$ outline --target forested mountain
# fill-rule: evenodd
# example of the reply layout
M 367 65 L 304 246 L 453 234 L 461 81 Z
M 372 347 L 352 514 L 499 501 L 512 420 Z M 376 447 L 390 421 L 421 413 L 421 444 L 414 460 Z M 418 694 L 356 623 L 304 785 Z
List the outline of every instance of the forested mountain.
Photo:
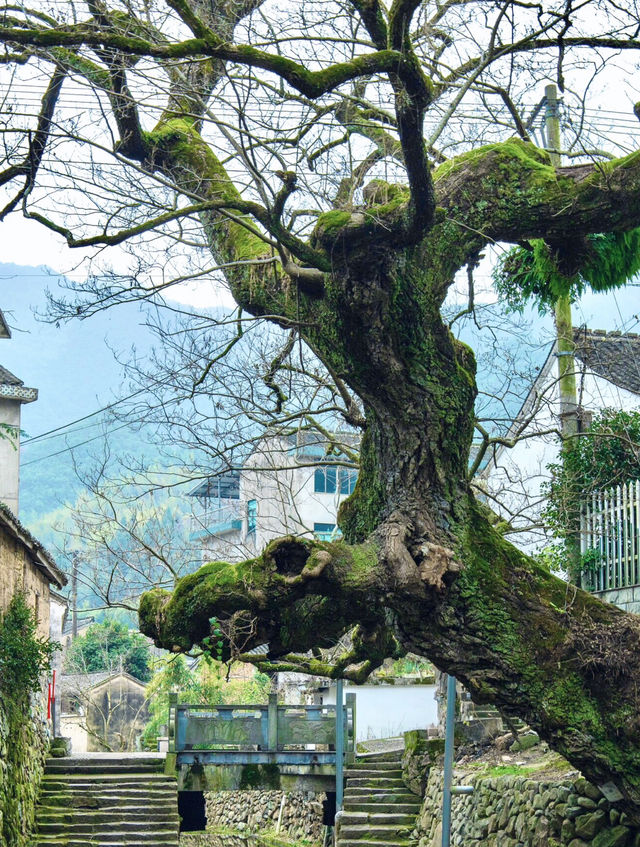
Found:
M 144 356 L 153 344 L 152 332 L 144 325 L 145 313 L 132 303 L 100 313 L 90 319 L 57 326 L 38 319 L 35 312 L 45 312 L 47 289 L 59 294 L 60 279 L 44 269 L 0 264 L 0 306 L 12 331 L 12 339 L 3 341 L 0 350 L 0 362 L 29 386 L 39 390 L 38 402 L 24 405 L 22 410 L 21 519 L 38 533 L 44 543 L 50 541 L 49 519 L 63 504 L 74 502 L 82 486 L 74 468 L 82 469 L 93 455 L 100 455 L 106 443 L 112 456 L 147 456 L 152 460 L 157 450 L 151 441 L 151 433 L 145 429 L 121 426 L 104 412 L 80 421 L 128 392 L 124 368 L 115 357 L 126 359 L 133 344 L 139 357 Z

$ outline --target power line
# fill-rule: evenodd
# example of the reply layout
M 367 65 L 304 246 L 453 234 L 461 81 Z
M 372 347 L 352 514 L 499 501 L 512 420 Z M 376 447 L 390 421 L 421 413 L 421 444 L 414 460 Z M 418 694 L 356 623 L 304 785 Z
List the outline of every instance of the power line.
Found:
M 104 436 L 100 434 L 93 437 L 69 446 L 53 453 L 22 463 L 22 467 L 43 461 L 73 450 L 92 442 Z M 132 425 L 128 422 L 107 431 L 109 434 Z
M 93 412 L 68 423 L 55 428 L 23 441 L 20 443 L 23 445 L 29 444 L 43 439 L 77 424 L 87 420 L 113 408 L 122 403 L 150 389 L 142 388 Z

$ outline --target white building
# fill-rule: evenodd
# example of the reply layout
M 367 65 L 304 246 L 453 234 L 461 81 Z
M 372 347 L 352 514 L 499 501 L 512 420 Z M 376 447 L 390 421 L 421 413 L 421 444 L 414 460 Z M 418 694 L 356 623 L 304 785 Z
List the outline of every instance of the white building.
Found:
M 404 732 L 417 729 L 436 728 L 438 724 L 438 706 L 436 698 L 436 684 L 431 681 L 424 683 L 409 677 L 384 680 L 373 677 L 360 686 L 349 682 L 344 683 L 343 694 L 356 694 L 356 742 L 374 739 L 387 739 L 401 736 Z M 336 683 L 327 679 L 325 687 L 319 687 L 314 701 L 325 705 L 336 705 Z
M 329 540 L 339 537 L 336 520 L 339 504 L 353 491 L 357 477 L 357 469 L 347 456 L 357 443 L 356 437 L 349 434 L 339 435 L 346 452 L 327 454 L 327 441 L 319 435 L 304 432 L 294 436 L 266 435 L 238 470 L 231 470 L 205 480 L 189 493 L 198 502 L 193 511 L 192 538 L 201 542 L 204 560 L 235 561 L 257 555 L 270 540 L 287 535 L 303 536 Z
M 0 365 L 0 503 L 7 505 L 14 515 L 18 515 L 19 477 L 19 448 L 21 413 L 21 405 L 36 400 L 38 395 L 37 389 L 24 387 L 24 382 Z M 0 339 L 7 339 L 11 337 L 10 330 L 3 315 L 0 310 Z
M 486 486 L 489 505 L 507 519 L 518 532 L 510 536 L 510 540 L 527 550 L 541 548 L 550 541 L 541 524 L 540 513 L 544 503 L 543 484 L 550 480 L 548 465 L 559 459 L 561 422 L 560 417 L 556 349 L 553 345 L 542 368 L 505 438 L 518 440 L 514 447 L 498 446 L 480 476 L 480 486 Z M 581 328 L 574 330 L 578 414 L 578 431 L 587 431 L 593 418 L 605 409 L 640 410 L 640 335 Z

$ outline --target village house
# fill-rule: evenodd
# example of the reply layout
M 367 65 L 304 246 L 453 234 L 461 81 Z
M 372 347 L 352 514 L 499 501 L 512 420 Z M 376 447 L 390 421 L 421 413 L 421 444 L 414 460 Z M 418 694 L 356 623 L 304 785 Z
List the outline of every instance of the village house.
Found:
M 130 752 L 137 749 L 138 740 L 149 718 L 146 684 L 124 671 L 110 672 L 106 671 L 83 674 L 65 674 L 60 677 L 59 689 L 60 715 L 60 734 L 71 739 L 72 754 L 103 751 Z
M 37 389 L 25 387 L 24 382 L 0 365 L 0 503 L 4 503 L 14 514 L 18 515 L 19 483 L 19 454 L 21 411 L 22 404 L 36 401 L 38 394 Z M 0 309 L 0 339 L 9 339 L 12 334 Z
M 37 399 L 37 389 L 25 387 L 22 381 L 0 365 L 0 612 L 6 611 L 13 597 L 19 593 L 23 593 L 28 604 L 36 612 L 39 634 L 44 637 L 50 637 L 50 617 L 51 589 L 60 589 L 68 582 L 51 556 L 20 522 L 17 517 L 19 493 L 19 449 L 21 405 Z M 0 339 L 9 339 L 11 334 L 4 316 L 0 310 Z
M 51 556 L 44 548 L 18 520 L 6 505 L 0 503 L 0 611 L 5 612 L 13 597 L 19 593 L 23 593 L 27 603 L 35 612 L 38 622 L 38 634 L 43 637 L 50 637 L 50 597 L 51 587 L 60 589 L 68 582 Z
M 301 432 L 292 436 L 268 435 L 261 440 L 240 469 L 235 469 L 206 479 L 189 493 L 194 500 L 191 537 L 201 545 L 203 560 L 237 561 L 258 554 L 271 539 L 287 535 L 314 537 L 323 540 L 338 539 L 337 514 L 340 503 L 354 491 L 358 469 L 349 457 L 350 450 L 357 449 L 357 436 L 345 433 L 335 434 L 335 447 L 317 433 Z
M 553 345 L 505 439 L 518 439 L 514 447 L 498 446 L 480 475 L 479 487 L 485 491 L 489 504 L 507 520 L 515 531 L 510 537 L 513 542 L 529 552 L 541 549 L 552 541 L 545 529 L 541 514 L 545 501 L 544 485 L 550 480 L 549 464 L 559 460 L 561 423 L 557 370 L 557 352 Z M 601 573 L 589 587 L 603 598 L 629 611 L 640 612 L 640 483 L 630 483 L 624 491 L 604 492 L 598 503 L 583 503 L 581 542 L 583 552 L 597 548 L 602 555 Z M 578 433 L 587 431 L 593 419 L 604 410 L 640 411 L 640 335 L 579 328 L 574 331 L 576 390 L 577 407 L 575 411 Z

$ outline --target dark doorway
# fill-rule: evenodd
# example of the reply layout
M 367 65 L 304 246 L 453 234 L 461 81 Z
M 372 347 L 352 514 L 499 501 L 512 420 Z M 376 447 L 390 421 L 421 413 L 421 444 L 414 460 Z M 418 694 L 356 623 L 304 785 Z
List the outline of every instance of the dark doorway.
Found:
M 202 791 L 178 791 L 178 809 L 181 820 L 180 827 L 180 832 L 204 831 L 206 827 L 206 822 L 205 799 Z
M 336 792 L 326 792 L 326 798 L 323 802 L 323 821 L 322 819 L 323 826 L 329 826 L 333 827 L 335 822 L 336 806 Z

